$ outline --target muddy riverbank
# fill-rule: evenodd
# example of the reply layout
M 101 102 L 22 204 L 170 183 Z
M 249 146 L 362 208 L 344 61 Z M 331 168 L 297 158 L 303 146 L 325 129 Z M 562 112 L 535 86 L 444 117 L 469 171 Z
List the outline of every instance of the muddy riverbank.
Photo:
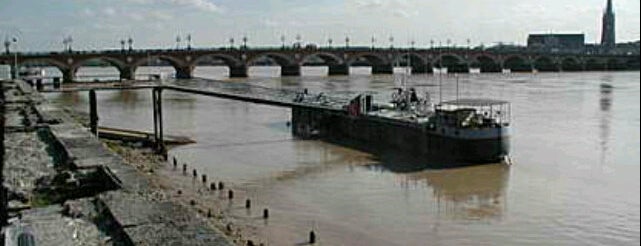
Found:
M 84 118 L 80 115 L 71 116 L 68 111 L 50 104 L 23 81 L 2 81 L 2 91 L 7 100 L 2 100 L 4 123 L 3 127 L 6 156 L 3 160 L 2 172 L 7 193 L 7 199 L 3 205 L 3 211 L 8 211 L 9 219 L 3 229 L 3 240 L 11 244 L 27 237 L 38 245 L 148 245 L 171 244 L 208 245 L 231 245 L 245 243 L 238 237 L 233 239 L 222 232 L 213 219 L 204 214 L 199 214 L 192 204 L 174 197 L 153 175 L 163 161 L 150 152 L 114 142 L 102 142 L 76 121 Z

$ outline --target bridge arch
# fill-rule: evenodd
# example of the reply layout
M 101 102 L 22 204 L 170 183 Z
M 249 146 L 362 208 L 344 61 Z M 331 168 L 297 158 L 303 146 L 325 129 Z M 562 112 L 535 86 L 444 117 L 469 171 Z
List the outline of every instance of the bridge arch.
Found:
M 203 77 L 218 78 L 213 74 L 226 74 L 230 77 L 247 77 L 247 69 L 245 63 L 238 57 L 232 55 L 219 53 L 209 53 L 197 57 L 191 62 L 189 66 L 195 76 Z
M 340 57 L 334 54 L 325 52 L 315 52 L 306 55 L 301 58 L 299 63 L 301 66 L 307 64 L 309 64 L 311 59 L 317 58 L 323 60 L 325 64 L 330 65 L 332 65 L 345 64 L 345 60 Z
M 424 66 L 424 65 L 429 63 L 428 59 L 425 57 L 420 55 L 420 54 L 413 52 L 409 52 L 411 53 L 403 53 L 399 54 L 394 57 L 394 63 L 403 66 L 404 66 L 408 64 L 404 64 L 408 61 L 408 57 L 411 64 L 412 66 L 417 65 L 419 65 Z
M 246 66 L 272 66 L 275 62 L 280 68 L 280 72 L 281 76 L 301 76 L 301 67 L 297 61 L 297 57 L 285 54 L 274 52 L 261 52 L 253 55 L 247 58 Z
M 607 60 L 607 70 L 615 70 L 613 71 L 620 70 L 625 70 L 626 68 L 626 63 L 620 59 L 615 58 L 611 58 Z
M 484 54 L 479 54 L 481 55 L 474 56 L 472 60 L 471 66 L 474 67 L 479 68 L 481 72 L 485 73 L 486 72 L 501 72 L 501 67 L 499 63 L 494 57 Z
M 191 66 L 196 66 L 203 62 L 207 61 L 208 60 L 220 60 L 226 65 L 230 67 L 242 66 L 243 62 L 239 59 L 233 56 L 225 54 L 216 53 L 212 53 L 210 54 L 206 54 L 199 56 L 192 61 L 190 65 Z
M 560 61 L 561 69 L 564 71 L 579 71 L 583 70 L 583 64 L 578 58 L 571 56 L 567 57 L 562 58 L 561 63 Z
M 147 74 L 158 72 L 159 71 L 141 70 L 140 71 L 139 67 L 159 66 L 166 67 L 166 65 L 173 67 L 174 73 L 176 78 L 187 78 L 191 77 L 191 67 L 180 59 L 171 56 L 163 55 L 152 55 L 143 57 L 142 57 L 132 62 L 127 71 L 128 75 L 133 78 Z M 160 72 L 167 73 L 167 72 L 171 73 L 170 69 L 160 68 Z
M 606 70 L 607 66 L 607 61 L 606 61 L 603 59 L 594 58 L 590 58 L 585 61 L 585 66 L 586 70 L 593 71 L 599 71 Z
M 285 54 L 281 54 L 273 52 L 267 52 L 265 53 L 260 53 L 248 58 L 247 61 L 247 65 L 249 66 L 253 65 L 257 65 L 260 60 L 263 59 L 267 59 L 272 61 L 282 67 L 287 66 L 292 66 L 297 65 L 296 59 Z
M 49 58 L 33 58 L 31 59 L 24 59 L 22 60 L 18 59 L 18 70 L 28 67 L 39 67 L 45 69 L 46 77 L 62 77 L 64 82 L 72 82 L 74 78 L 73 79 L 73 74 L 71 69 L 69 65 L 57 60 Z
M 639 69 L 640 65 L 640 57 L 638 56 L 635 57 L 626 59 L 628 60 L 626 62 L 627 69 Z
M 540 56 L 536 58 L 535 59 L 533 63 L 534 67 L 534 68 L 540 71 L 551 71 L 555 72 L 559 70 L 559 65 L 555 60 L 553 57 L 545 56 Z
M 366 53 L 357 54 L 353 56 L 348 59 L 347 64 L 350 66 L 355 65 L 354 63 L 363 61 L 373 66 L 377 65 L 390 64 L 391 66 L 391 62 L 384 56 L 379 54 L 373 53 L 368 53 L 370 52 Z
M 503 61 L 503 67 L 504 69 L 508 69 L 513 72 L 531 72 L 532 70 L 532 65 L 530 59 L 527 57 L 519 55 L 513 55 L 506 57 Z
M 31 65 L 39 65 L 50 66 L 55 67 L 62 71 L 65 70 L 70 70 L 69 65 L 57 60 L 48 58 L 35 58 L 31 59 L 18 59 L 18 67 L 26 66 Z
M 415 52 L 408 53 L 404 52 L 394 56 L 393 63 L 395 65 L 404 67 L 409 65 L 411 68 L 411 74 L 429 73 L 433 72 L 430 62 L 428 58 L 419 54 Z
M 447 53 L 436 56 L 433 63 L 434 67 L 441 68 L 447 68 L 448 73 L 467 73 L 469 70 L 467 62 L 464 58 L 454 53 Z
M 97 77 L 106 77 L 114 80 L 119 78 L 123 78 L 124 73 L 126 73 L 126 63 L 116 58 L 99 56 L 97 57 L 91 57 L 87 58 L 77 61 L 71 65 L 71 71 L 73 74 L 74 78 L 78 78 L 78 74 L 88 73 L 86 75 L 87 77 L 97 79 Z M 96 71 L 90 72 L 84 68 L 88 66 L 97 66 L 105 68 L 100 71 Z

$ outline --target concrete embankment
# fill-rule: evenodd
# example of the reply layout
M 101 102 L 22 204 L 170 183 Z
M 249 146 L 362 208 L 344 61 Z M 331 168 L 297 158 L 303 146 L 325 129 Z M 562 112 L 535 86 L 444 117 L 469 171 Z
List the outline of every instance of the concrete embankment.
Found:
M 26 83 L 21 81 L 2 81 L 2 90 L 4 97 L 4 138 L 5 152 L 2 173 L 8 197 L 3 203 L 3 210 L 8 212 L 9 220 L 3 228 L 4 241 L 15 244 L 19 238 L 29 238 L 39 245 L 233 245 L 224 234 L 208 224 L 206 217 L 198 214 L 183 206 L 168 199 L 168 195 L 156 187 L 148 175 L 128 164 L 118 155 L 114 153 L 87 129 L 72 119 L 63 109 L 48 103 Z

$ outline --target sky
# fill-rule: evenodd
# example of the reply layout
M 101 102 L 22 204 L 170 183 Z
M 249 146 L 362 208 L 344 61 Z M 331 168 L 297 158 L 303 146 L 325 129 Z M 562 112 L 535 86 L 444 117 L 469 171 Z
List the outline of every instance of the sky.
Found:
M 167 48 L 176 47 L 176 37 L 181 36 L 182 46 L 186 45 L 186 35 L 192 35 L 192 47 L 210 47 L 229 46 L 229 38 L 234 38 L 237 45 L 244 35 L 248 38 L 248 46 L 281 46 L 281 36 L 285 36 L 286 43 L 291 44 L 299 34 L 304 43 L 314 43 L 325 46 L 329 38 L 333 38 L 335 46 L 345 44 L 345 37 L 349 37 L 351 45 L 370 46 L 374 36 L 376 46 L 390 47 L 390 37 L 394 37 L 394 46 L 408 46 L 413 39 L 417 46 L 430 47 L 430 40 L 445 45 L 448 39 L 454 44 L 464 46 L 469 38 L 472 45 L 504 43 L 525 44 L 528 33 L 584 33 L 588 43 L 599 42 L 602 16 L 606 0 L 452 0 L 443 1 L 423 0 L 63 0 L 0 0 L 0 37 L 18 37 L 17 48 L 22 51 L 46 51 L 63 50 L 63 37 L 72 36 L 74 50 L 112 49 L 120 47 L 120 40 L 132 37 L 135 48 Z M 640 0 L 614 0 L 617 42 L 640 40 Z

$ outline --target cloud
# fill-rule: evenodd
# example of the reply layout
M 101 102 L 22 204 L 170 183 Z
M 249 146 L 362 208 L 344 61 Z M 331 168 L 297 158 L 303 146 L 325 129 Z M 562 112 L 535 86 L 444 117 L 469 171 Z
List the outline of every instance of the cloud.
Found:
M 87 17 L 93 17 L 95 14 L 93 10 L 89 8 L 85 8 L 81 11 L 81 15 Z
M 347 0 L 348 4 L 356 11 L 358 12 L 370 14 L 372 12 L 378 12 L 382 14 L 391 15 L 395 17 L 405 18 L 409 18 L 415 16 L 419 14 L 416 9 L 419 4 L 426 4 L 420 1 L 400 0 Z
M 180 6 L 189 7 L 201 10 L 202 11 L 213 12 L 218 13 L 222 12 L 222 8 L 210 0 L 122 0 L 131 4 L 142 5 L 165 4 Z
M 207 0 L 164 0 L 169 3 L 179 5 L 192 7 L 205 11 L 218 13 L 222 12 L 222 9 L 217 5 Z
M 353 2 L 356 6 L 360 8 L 365 8 L 370 9 L 377 8 L 375 9 L 382 8 L 385 4 L 386 3 L 382 0 L 354 0 Z
M 116 10 L 115 9 L 111 7 L 108 7 L 104 9 L 103 8 L 103 12 L 105 15 L 110 17 L 115 15 L 116 14 Z
M 261 24 L 264 26 L 272 28 L 275 27 L 281 26 L 282 24 L 278 21 L 270 19 L 263 19 L 262 21 L 261 19 Z
M 157 10 L 155 11 L 150 11 L 147 15 L 148 18 L 155 20 L 159 20 L 163 21 L 170 20 L 174 19 L 174 16 L 169 13 L 162 11 Z

